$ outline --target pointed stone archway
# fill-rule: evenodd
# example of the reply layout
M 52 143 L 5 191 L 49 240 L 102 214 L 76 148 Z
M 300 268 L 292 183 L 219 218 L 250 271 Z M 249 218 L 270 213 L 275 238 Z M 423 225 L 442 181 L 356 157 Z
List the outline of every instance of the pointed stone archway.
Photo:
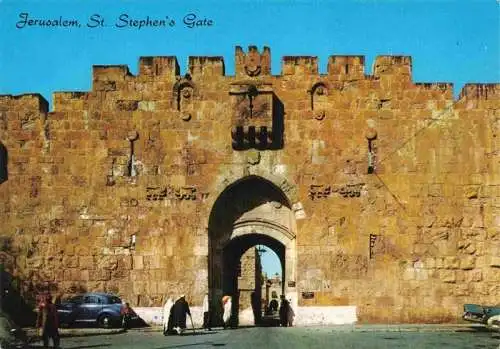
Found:
M 295 217 L 290 200 L 282 190 L 270 181 L 258 176 L 248 176 L 228 186 L 219 196 L 213 206 L 209 220 L 209 292 L 211 296 L 215 323 L 220 323 L 222 307 L 220 301 L 223 295 L 228 294 L 237 298 L 237 266 L 242 255 L 250 248 L 257 245 L 264 245 L 272 249 L 278 256 L 281 262 L 282 270 L 282 292 L 292 299 L 297 300 L 295 288 L 290 288 L 285 280 L 295 280 L 296 270 L 296 248 Z M 238 309 L 232 305 L 237 314 Z

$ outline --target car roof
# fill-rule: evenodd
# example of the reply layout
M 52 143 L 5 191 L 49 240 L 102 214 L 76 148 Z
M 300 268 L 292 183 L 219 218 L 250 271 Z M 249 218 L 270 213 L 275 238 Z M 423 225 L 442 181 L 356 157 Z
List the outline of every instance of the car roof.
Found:
M 117 296 L 117 295 L 109 293 L 99 292 L 88 292 L 81 295 L 83 296 L 94 295 L 108 297 L 112 297 L 121 298 Z

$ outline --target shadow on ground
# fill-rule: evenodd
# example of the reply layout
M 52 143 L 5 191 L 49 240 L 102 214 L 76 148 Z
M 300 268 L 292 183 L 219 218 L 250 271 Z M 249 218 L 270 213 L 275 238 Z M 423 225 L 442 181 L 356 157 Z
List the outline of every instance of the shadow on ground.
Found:
M 103 344 L 86 345 L 76 346 L 66 347 L 64 348 L 71 349 L 78 349 L 97 348 L 110 347 L 113 345 L 110 343 L 105 343 Z M 37 349 L 44 348 L 42 343 L 38 344 L 40 345 L 30 345 L 25 349 Z
M 483 332 L 492 332 L 492 330 L 484 326 L 471 326 L 464 328 L 456 329 L 455 332 L 468 332 L 472 333 Z
M 205 342 L 201 342 L 203 343 L 187 344 L 182 344 L 169 346 L 165 346 L 154 348 L 155 349 L 167 349 L 182 348 L 186 347 L 205 346 L 210 345 L 213 347 L 222 347 L 226 346 L 226 343 L 221 343 Z

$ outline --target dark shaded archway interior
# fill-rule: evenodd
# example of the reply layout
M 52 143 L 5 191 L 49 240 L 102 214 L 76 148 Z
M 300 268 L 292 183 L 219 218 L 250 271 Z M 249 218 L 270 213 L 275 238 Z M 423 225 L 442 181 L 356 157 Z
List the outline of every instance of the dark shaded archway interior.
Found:
M 285 278 L 285 247 L 278 241 L 266 235 L 266 232 L 258 229 L 255 234 L 250 234 L 231 240 L 235 222 L 245 213 L 268 202 L 277 202 L 290 209 L 291 204 L 283 192 L 271 182 L 261 177 L 255 176 L 248 176 L 230 185 L 223 191 L 214 204 L 209 219 L 209 254 L 208 259 L 209 271 L 209 292 L 213 309 L 215 323 L 220 323 L 221 315 L 221 302 L 218 298 L 224 294 L 234 295 L 237 288 L 237 267 L 242 254 L 251 247 L 258 245 L 265 245 L 272 249 L 280 259 L 283 271 L 281 276 Z M 233 304 L 238 303 L 234 300 Z
M 8 172 L 7 167 L 8 159 L 8 155 L 6 147 L 0 142 L 0 184 L 8 180 Z
M 209 233 L 211 239 L 229 238 L 232 231 L 234 222 L 245 213 L 267 202 L 275 201 L 291 209 L 291 204 L 283 192 L 271 182 L 261 177 L 255 176 L 248 176 L 236 182 L 229 186 L 223 191 L 215 202 L 209 218 Z

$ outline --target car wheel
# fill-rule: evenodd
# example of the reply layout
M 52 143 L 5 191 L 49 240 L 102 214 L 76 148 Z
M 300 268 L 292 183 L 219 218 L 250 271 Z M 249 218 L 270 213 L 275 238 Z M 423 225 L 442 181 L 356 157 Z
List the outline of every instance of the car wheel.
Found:
M 495 330 L 500 331 L 500 315 L 496 315 L 489 318 L 487 322 L 487 326 L 491 329 Z
M 108 314 L 104 314 L 99 317 L 97 322 L 98 322 L 99 327 L 105 328 L 109 328 L 112 327 L 112 317 Z

